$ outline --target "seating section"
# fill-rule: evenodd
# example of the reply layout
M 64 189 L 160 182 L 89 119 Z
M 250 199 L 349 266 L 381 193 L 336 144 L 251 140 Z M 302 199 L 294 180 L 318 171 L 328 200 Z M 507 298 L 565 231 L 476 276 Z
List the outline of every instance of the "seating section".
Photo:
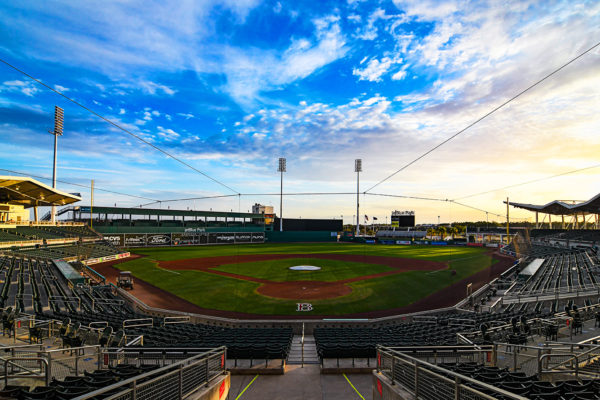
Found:
M 126 364 L 122 364 L 115 367 L 109 367 L 109 369 L 97 370 L 90 372 L 85 371 L 83 376 L 67 376 L 61 380 L 57 380 L 53 379 L 48 386 L 37 386 L 31 391 L 29 387 L 21 386 L 6 386 L 0 393 L 0 398 L 5 399 L 31 400 L 38 399 L 54 399 L 58 400 L 74 398 L 134 377 L 149 372 L 158 368 L 158 366 L 152 365 L 145 365 L 137 366 Z M 107 398 L 124 390 L 122 387 L 107 393 L 98 398 Z
M 60 245 L 36 247 L 24 247 L 11 251 L 16 255 L 41 258 L 56 259 L 79 257 L 83 259 L 105 257 L 111 255 L 123 253 L 123 252 L 104 240 L 91 243 L 87 242 L 82 244 Z
M 536 274 L 525 282 L 518 283 L 513 292 L 524 295 L 531 293 L 538 293 L 560 291 L 581 291 L 591 289 L 596 289 L 600 279 L 600 262 L 595 254 L 590 250 L 573 250 L 547 256 L 544 262 Z
M 318 353 L 320 358 L 354 358 L 375 357 L 376 344 L 388 347 L 433 346 L 457 345 L 457 333 L 465 331 L 465 329 L 476 330 L 484 323 L 503 321 L 508 324 L 512 319 L 523 315 L 529 317 L 539 316 L 531 312 L 515 308 L 498 313 L 467 313 L 442 315 L 430 320 L 418 319 L 408 323 L 401 323 L 382 327 L 336 328 L 316 328 L 314 334 Z
M 473 363 L 462 363 L 458 364 L 440 364 L 439 366 L 459 374 L 467 376 L 482 382 L 521 396 L 534 400 L 548 400 L 585 399 L 596 399 L 600 398 L 600 380 L 572 380 L 553 382 L 543 381 L 539 381 L 536 376 L 528 376 L 521 372 L 510 372 L 505 369 L 480 365 Z M 476 389 L 489 395 L 498 395 L 482 386 L 475 385 Z
M 15 228 L 5 228 L 0 230 L 0 242 L 12 242 L 34 240 L 68 239 L 76 239 L 80 237 L 89 238 L 97 238 L 98 234 L 91 230 L 88 226 L 82 225 L 77 226 L 73 225 L 56 226 L 50 225 L 30 225 L 28 226 L 18 226 Z
M 52 262 L 47 260 L 24 259 L 11 257 L 0 257 L 0 308 L 12 307 L 18 312 L 40 313 L 51 310 L 68 309 L 73 312 L 75 308 L 71 304 L 61 299 L 71 295 L 69 287 Z
M 558 239 L 578 241 L 595 242 L 600 242 L 600 230 L 567 230 L 545 229 L 533 229 L 530 233 L 531 238 L 542 239 L 540 240 L 553 239 Z

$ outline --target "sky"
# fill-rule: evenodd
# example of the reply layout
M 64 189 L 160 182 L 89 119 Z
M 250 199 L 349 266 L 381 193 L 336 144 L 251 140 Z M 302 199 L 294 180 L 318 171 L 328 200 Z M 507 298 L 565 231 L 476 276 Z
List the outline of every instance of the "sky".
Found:
M 89 188 L 65 184 L 89 185 L 139 197 L 94 191 L 95 205 L 139 206 L 161 199 L 150 207 L 247 212 L 255 202 L 274 206 L 279 215 L 280 174 L 276 171 L 279 156 L 288 159 L 282 187 L 285 193 L 350 193 L 284 197 L 283 216 L 298 218 L 341 218 L 348 224 L 356 213 L 356 177 L 353 160 L 362 158 L 363 170 L 360 174 L 360 215 L 384 221 L 393 210 L 415 210 L 418 223 L 505 219 L 505 200 L 541 204 L 556 200 L 586 200 L 600 192 L 600 46 L 447 143 L 383 182 L 381 181 L 600 41 L 600 1 L 434 1 L 430 0 L 264 1 L 257 0 L 93 1 L 0 1 L 0 58 L 187 164 L 183 165 L 0 62 L 0 175 L 15 175 L 7 170 L 43 177 L 52 176 L 54 105 L 65 108 L 64 134 L 58 142 L 58 189 L 82 193 L 84 205 L 90 202 Z M 511 208 L 511 218 L 533 221 L 531 212 Z M 221 195 L 234 196 L 190 201 L 168 200 Z M 581 172 L 550 178 L 554 175 L 589 167 Z M 386 195 L 428 198 L 437 200 L 391 197 Z

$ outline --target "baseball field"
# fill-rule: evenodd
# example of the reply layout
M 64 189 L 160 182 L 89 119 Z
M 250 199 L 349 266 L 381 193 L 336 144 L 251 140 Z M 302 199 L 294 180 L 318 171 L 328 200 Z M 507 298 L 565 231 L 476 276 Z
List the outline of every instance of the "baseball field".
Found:
M 511 265 L 511 261 L 482 248 L 441 246 L 393 246 L 358 244 L 318 243 L 300 244 L 276 244 L 148 248 L 131 250 L 140 258 L 98 267 L 99 272 L 114 280 L 119 270 L 131 271 L 135 278 L 133 294 L 149 305 L 165 308 L 186 309 L 181 311 L 201 312 L 212 311 L 208 314 L 238 317 L 244 315 L 305 317 L 310 315 L 363 317 L 449 306 L 464 298 L 467 284 L 472 282 L 475 289 L 493 278 Z M 311 271 L 293 271 L 290 267 L 307 265 L 321 269 Z M 299 311 L 298 303 L 310 304 Z

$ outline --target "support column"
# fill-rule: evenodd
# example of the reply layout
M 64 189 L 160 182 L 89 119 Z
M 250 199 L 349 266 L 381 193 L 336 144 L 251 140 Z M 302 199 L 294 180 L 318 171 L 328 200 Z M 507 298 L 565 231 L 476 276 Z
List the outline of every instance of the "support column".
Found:
M 562 220 L 561 229 L 565 230 L 563 229 L 565 229 L 565 224 L 564 215 L 561 215 Z
M 551 214 L 548 214 L 549 222 L 549 229 L 553 229 L 552 224 L 551 218 Z
M 536 226 L 535 224 L 536 229 L 539 229 L 539 224 L 538 211 L 536 211 L 535 214 L 535 220 Z

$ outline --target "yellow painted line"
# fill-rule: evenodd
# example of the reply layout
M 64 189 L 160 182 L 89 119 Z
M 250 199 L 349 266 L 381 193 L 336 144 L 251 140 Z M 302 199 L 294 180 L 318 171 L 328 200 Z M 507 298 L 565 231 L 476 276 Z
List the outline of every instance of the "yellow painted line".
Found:
M 351 382 L 347 376 L 345 375 L 347 374 L 343 374 L 343 375 L 347 381 L 356 392 L 362 400 L 366 400 L 365 399 L 356 388 Z
M 238 400 L 251 385 L 258 377 L 259 375 L 257 374 L 251 381 L 242 391 L 236 398 L 235 400 Z

